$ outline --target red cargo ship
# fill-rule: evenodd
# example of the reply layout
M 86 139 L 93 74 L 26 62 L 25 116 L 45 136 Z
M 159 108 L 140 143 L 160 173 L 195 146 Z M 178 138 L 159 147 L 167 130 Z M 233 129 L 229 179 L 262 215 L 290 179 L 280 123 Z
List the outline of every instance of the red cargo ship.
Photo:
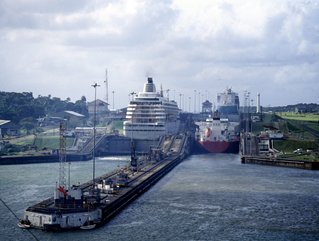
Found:
M 239 126 L 239 122 L 231 122 L 226 118 L 221 119 L 218 113 L 219 112 L 215 112 L 213 118 L 209 118 L 204 122 L 200 122 L 196 123 L 199 127 L 196 132 L 197 146 L 200 151 L 214 153 L 239 153 L 239 132 L 238 130 Z

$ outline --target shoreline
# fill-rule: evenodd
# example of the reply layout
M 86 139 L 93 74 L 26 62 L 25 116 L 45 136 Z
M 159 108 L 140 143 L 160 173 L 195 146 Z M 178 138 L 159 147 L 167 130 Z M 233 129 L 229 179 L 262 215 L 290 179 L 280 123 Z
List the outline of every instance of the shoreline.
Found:
M 309 161 L 295 160 L 279 158 L 275 159 L 267 157 L 249 156 L 241 156 L 241 163 L 244 164 L 255 164 L 273 166 L 286 167 L 303 169 L 312 170 L 319 170 L 319 162 L 317 161 Z
M 46 163 L 59 162 L 59 156 L 55 154 L 51 154 L 49 155 L 31 155 L 11 156 L 1 156 L 0 159 L 0 165 L 10 165 L 23 164 L 42 163 Z M 74 162 L 75 161 L 87 161 L 92 159 L 92 154 L 67 154 L 67 162 L 70 161 Z

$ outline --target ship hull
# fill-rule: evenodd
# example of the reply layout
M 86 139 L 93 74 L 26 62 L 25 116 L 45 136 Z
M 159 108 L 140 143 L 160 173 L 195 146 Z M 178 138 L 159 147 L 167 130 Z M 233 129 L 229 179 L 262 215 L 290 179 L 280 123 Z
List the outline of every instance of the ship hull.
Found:
M 197 148 L 196 148 L 198 152 L 203 153 L 239 153 L 239 141 L 197 141 Z

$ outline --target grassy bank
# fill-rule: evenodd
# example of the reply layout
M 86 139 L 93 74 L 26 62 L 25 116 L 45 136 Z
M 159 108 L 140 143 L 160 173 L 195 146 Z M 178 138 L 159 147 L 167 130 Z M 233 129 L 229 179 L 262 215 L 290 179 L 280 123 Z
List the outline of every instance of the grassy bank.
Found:
M 35 139 L 35 135 L 26 135 L 28 136 L 24 136 L 17 138 L 11 139 L 8 141 L 12 144 L 20 146 L 33 145 Z
M 289 140 L 274 140 L 273 145 L 274 143 L 274 148 L 285 153 L 293 153 L 294 150 L 301 148 L 304 150 L 318 150 L 319 146 L 318 142 L 314 141 L 307 141 Z
M 279 113 L 275 113 L 279 116 L 284 119 L 291 120 L 303 121 L 312 122 L 317 122 L 318 124 L 319 118 L 319 114 L 317 113 L 303 113 L 285 112 L 281 112 Z
M 8 139 L 4 149 L 0 153 L 0 155 L 24 155 L 41 154 L 42 151 L 49 152 L 52 150 L 59 149 L 60 143 L 60 137 L 58 131 L 52 129 L 52 130 L 47 131 L 40 134 L 23 136 L 16 138 Z M 75 138 L 69 138 L 69 137 L 65 139 L 67 148 L 72 146 Z
M 37 150 L 50 149 L 58 149 L 60 144 L 60 141 L 59 136 L 37 136 L 34 142 L 34 146 L 38 147 L 37 148 Z M 73 143 L 74 139 L 75 138 L 66 138 L 65 141 L 66 141 L 66 145 L 67 147 L 71 147 Z

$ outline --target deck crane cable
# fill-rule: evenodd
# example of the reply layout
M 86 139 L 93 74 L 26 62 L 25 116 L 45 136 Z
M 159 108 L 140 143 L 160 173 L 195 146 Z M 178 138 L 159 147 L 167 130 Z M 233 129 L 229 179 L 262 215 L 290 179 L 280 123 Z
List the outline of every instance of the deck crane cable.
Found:
M 0 200 L 3 204 L 13 215 L 18 221 L 19 219 L 17 216 L 9 206 L 0 198 Z M 30 231 L 32 230 L 26 229 L 32 236 L 36 241 L 41 241 Z

